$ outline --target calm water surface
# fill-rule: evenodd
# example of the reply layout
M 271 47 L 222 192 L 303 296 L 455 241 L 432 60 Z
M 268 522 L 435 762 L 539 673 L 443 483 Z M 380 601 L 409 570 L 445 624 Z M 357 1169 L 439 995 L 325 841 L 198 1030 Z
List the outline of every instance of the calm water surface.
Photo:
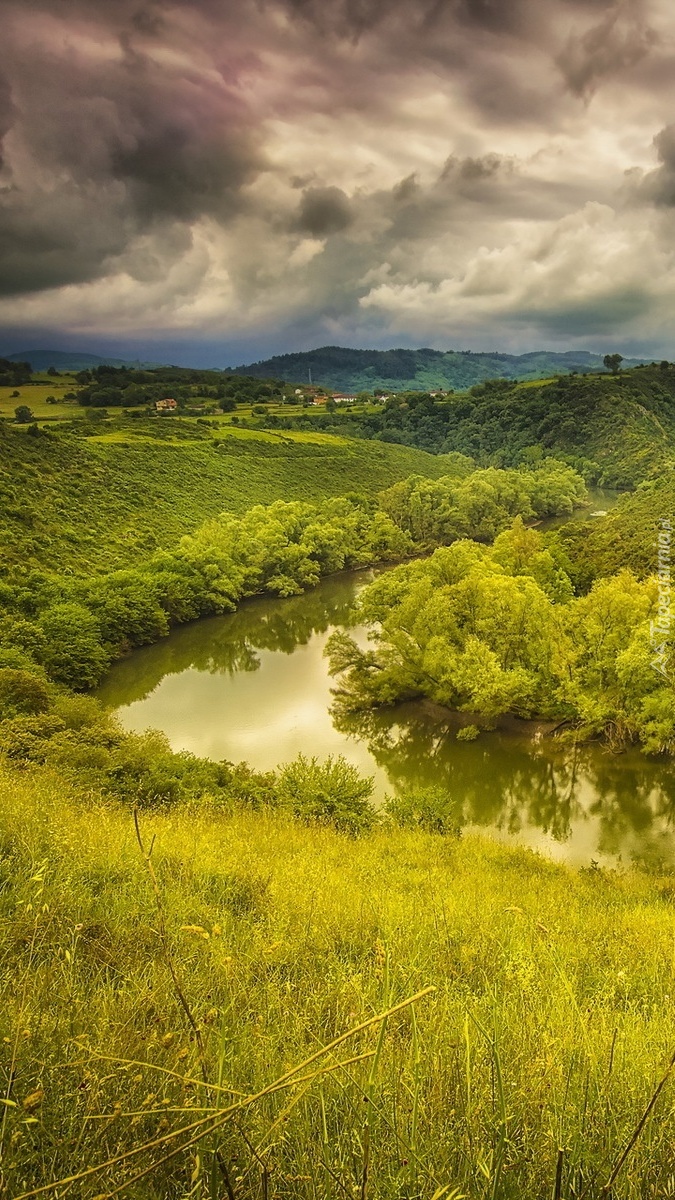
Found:
M 158 644 L 138 650 L 114 666 L 97 694 L 115 710 L 127 730 L 162 729 L 175 749 L 215 759 L 244 760 L 259 770 L 271 769 L 301 753 L 323 757 L 340 754 L 374 780 L 376 799 L 414 786 L 443 785 L 457 798 L 465 827 L 479 827 L 500 838 L 536 847 L 555 857 L 579 863 L 628 861 L 675 863 L 675 773 L 666 763 L 632 752 L 616 755 L 595 745 L 575 752 L 541 736 L 533 725 L 513 723 L 511 729 L 482 734 L 474 743 L 456 741 L 460 719 L 420 701 L 341 722 L 331 717 L 332 685 L 323 651 L 328 637 L 335 628 L 347 628 L 365 645 L 366 631 L 352 626 L 351 610 L 358 592 L 374 575 L 369 571 L 335 576 L 301 597 L 278 600 L 260 598 L 245 602 L 234 615 L 207 619 L 179 629 Z M 612 498 L 604 497 L 603 508 L 609 508 Z

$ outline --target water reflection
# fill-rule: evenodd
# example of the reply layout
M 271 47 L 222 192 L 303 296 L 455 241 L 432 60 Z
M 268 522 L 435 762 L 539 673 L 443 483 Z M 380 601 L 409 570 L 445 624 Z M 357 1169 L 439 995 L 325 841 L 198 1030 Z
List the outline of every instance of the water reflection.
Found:
M 143 648 L 114 666 L 96 694 L 104 703 L 114 708 L 141 700 L 151 694 L 166 676 L 182 673 L 190 669 L 211 674 L 234 676 L 240 673 L 258 671 L 261 666 L 261 651 L 292 655 L 301 646 L 306 646 L 313 636 L 327 633 L 336 627 L 352 629 L 354 603 L 359 590 L 373 580 L 375 570 L 343 573 L 325 581 L 317 588 L 300 596 L 275 600 L 260 598 L 246 602 L 232 615 L 204 619 L 177 629 L 167 638 L 154 645 Z
M 512 722 L 510 729 L 484 733 L 475 743 L 457 742 L 456 733 L 461 720 L 427 705 L 416 703 L 370 713 L 335 714 L 336 726 L 346 734 L 362 739 L 398 794 L 415 787 L 440 786 L 455 798 L 459 825 L 487 827 L 521 841 L 526 830 L 538 830 L 549 842 L 586 844 L 592 829 L 595 849 L 599 857 L 664 858 L 675 862 L 675 774 L 667 761 L 650 759 L 633 750 L 618 755 L 598 745 L 567 747 L 548 737 L 539 737 L 532 724 Z
M 353 604 L 359 589 L 373 577 L 371 571 L 331 578 L 309 594 L 284 600 L 259 599 L 244 604 L 237 613 L 185 626 L 160 643 L 136 652 L 113 668 L 99 694 L 129 729 L 163 728 L 174 747 L 216 759 L 245 760 L 264 771 L 303 752 L 323 757 L 340 753 L 374 781 L 376 799 L 422 786 L 443 787 L 454 798 L 460 825 L 491 831 L 494 836 L 535 846 L 554 856 L 580 862 L 636 859 L 646 863 L 675 862 L 675 774 L 668 763 L 646 758 L 634 750 L 618 756 L 596 745 L 574 750 L 538 734 L 535 726 L 516 722 L 467 743 L 456 738 L 461 719 L 425 702 L 402 705 L 378 712 L 345 716 L 335 713 L 323 647 L 334 627 L 353 627 Z

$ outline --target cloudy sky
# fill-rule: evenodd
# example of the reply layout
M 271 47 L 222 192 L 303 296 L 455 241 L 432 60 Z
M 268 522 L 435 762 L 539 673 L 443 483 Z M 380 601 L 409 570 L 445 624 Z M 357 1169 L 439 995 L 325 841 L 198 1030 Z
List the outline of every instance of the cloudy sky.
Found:
M 675 356 L 675 9 L 671 0 L 189 0 L 0 0 L 3 51 L 0 67 L 0 353 L 40 347 L 85 349 L 224 365 L 325 344 L 487 349 L 584 348 Z

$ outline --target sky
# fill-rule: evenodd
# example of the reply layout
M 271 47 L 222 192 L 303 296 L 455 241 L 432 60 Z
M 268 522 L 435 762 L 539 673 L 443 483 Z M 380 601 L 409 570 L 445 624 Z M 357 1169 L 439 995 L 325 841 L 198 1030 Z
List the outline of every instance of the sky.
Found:
M 226 366 L 324 345 L 523 351 L 546 347 L 675 358 L 675 7 L 671 0 L 189 0 L 0 0 L 0 354 L 38 348 L 83 350 L 164 361 Z

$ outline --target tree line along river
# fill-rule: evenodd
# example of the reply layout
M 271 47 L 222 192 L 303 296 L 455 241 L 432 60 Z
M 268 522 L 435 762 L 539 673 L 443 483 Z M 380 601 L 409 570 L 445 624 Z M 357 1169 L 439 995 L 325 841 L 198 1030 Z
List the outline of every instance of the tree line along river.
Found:
M 245 761 L 258 770 L 270 770 L 302 753 L 322 759 L 340 754 L 374 782 L 374 801 L 406 789 L 431 786 L 447 789 L 455 799 L 461 825 L 537 848 L 549 855 L 576 863 L 675 862 L 675 775 L 669 763 L 646 757 L 636 750 L 618 754 L 595 744 L 574 749 L 546 736 L 535 723 L 505 721 L 473 742 L 457 741 L 457 730 L 472 719 L 418 701 L 337 721 L 331 714 L 332 686 L 323 649 L 332 631 L 346 628 L 366 646 L 367 630 L 353 627 L 353 605 L 359 591 L 375 573 L 363 570 L 330 577 L 309 593 L 288 599 L 254 598 L 231 615 L 206 619 L 178 629 L 160 643 L 137 650 L 112 668 L 97 694 L 128 730 L 161 729 L 175 749 L 218 760 Z M 611 507 L 614 495 L 592 493 L 592 506 Z

